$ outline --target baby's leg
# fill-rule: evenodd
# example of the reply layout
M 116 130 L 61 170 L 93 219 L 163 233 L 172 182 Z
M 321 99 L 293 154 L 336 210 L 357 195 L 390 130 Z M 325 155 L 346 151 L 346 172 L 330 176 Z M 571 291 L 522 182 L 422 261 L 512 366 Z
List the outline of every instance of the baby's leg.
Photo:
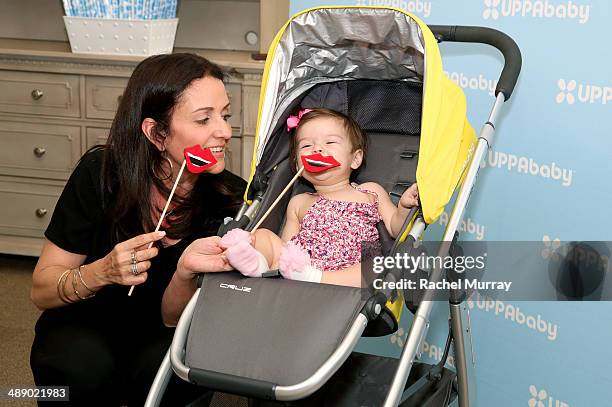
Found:
M 270 269 L 278 269 L 278 261 L 283 244 L 283 242 L 278 235 L 267 229 L 258 229 L 252 234 L 254 242 L 253 245 L 259 252 L 263 254 L 267 261 Z

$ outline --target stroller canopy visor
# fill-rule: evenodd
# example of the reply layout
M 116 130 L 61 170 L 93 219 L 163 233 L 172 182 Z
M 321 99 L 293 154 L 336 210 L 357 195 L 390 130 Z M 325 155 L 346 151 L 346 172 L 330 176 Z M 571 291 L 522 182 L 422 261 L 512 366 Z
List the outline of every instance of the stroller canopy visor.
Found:
M 416 175 L 424 218 L 427 223 L 433 223 L 439 217 L 460 181 L 474 147 L 475 133 L 467 121 L 465 96 L 459 87 L 444 74 L 437 42 L 428 27 L 416 17 L 399 9 L 372 7 L 322 7 L 304 11 L 292 17 L 278 33 L 269 49 L 263 76 L 251 177 L 280 118 L 288 107 L 307 90 L 320 83 L 363 79 L 413 81 L 423 84 L 423 108 L 421 118 L 421 133 L 417 171 Z

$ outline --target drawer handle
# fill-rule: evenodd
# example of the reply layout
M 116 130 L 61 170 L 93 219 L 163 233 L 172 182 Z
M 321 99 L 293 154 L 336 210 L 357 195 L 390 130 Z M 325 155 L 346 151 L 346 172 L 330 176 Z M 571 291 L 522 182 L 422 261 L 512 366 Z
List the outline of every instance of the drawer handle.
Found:
M 49 211 L 45 208 L 37 208 L 35 211 L 36 216 L 40 218 L 44 217 L 47 213 Z
M 46 153 L 46 149 L 42 147 L 35 147 L 33 151 L 34 155 L 38 156 L 36 157 L 41 157 Z
M 36 89 L 31 92 L 31 95 L 34 100 L 38 100 L 43 97 L 44 94 L 43 91 L 39 90 L 40 89 Z

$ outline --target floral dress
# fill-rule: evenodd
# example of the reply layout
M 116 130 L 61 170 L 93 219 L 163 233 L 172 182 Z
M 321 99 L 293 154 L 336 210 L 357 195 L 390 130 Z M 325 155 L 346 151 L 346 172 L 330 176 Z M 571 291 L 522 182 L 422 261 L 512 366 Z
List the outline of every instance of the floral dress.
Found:
M 320 195 L 313 205 L 309 209 L 300 223 L 300 230 L 290 241 L 309 253 L 312 265 L 322 271 L 337 271 L 348 267 L 361 261 L 362 242 L 371 242 L 378 245 L 379 235 L 376 226 L 381 219 L 378 208 L 378 195 L 374 192 L 360 189 L 355 183 L 350 185 L 359 191 L 373 195 L 375 199 L 375 203 L 330 200 Z

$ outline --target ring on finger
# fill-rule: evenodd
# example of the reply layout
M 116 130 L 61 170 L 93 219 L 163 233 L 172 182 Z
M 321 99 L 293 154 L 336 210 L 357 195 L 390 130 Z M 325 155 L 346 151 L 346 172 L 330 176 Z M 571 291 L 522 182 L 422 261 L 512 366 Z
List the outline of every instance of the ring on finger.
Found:
M 136 276 L 140 274 L 137 267 L 137 263 L 132 263 L 131 266 L 131 271 L 134 276 Z
M 132 251 L 131 256 L 131 271 L 134 276 L 138 275 L 139 273 L 137 266 L 136 254 L 135 251 Z

